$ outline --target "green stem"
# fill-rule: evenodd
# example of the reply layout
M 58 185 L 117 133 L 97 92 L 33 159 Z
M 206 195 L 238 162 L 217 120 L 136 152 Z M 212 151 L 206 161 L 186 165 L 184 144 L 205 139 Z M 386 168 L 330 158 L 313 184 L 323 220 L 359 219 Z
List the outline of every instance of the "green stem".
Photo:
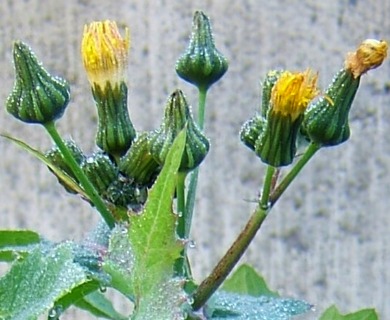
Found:
M 228 250 L 210 274 L 198 287 L 193 296 L 194 301 L 192 305 L 194 311 L 199 310 L 219 287 L 223 282 L 240 259 L 257 233 L 265 219 L 270 208 L 267 204 L 269 200 L 269 195 L 271 188 L 273 175 L 275 171 L 275 167 L 268 166 L 264 181 L 262 194 L 258 205 L 246 225 L 230 248 Z
M 179 172 L 177 179 L 178 178 L 176 189 L 177 209 L 179 215 L 177 229 L 177 234 L 180 239 L 187 239 L 185 235 L 186 229 L 186 222 L 187 216 L 186 212 L 185 189 L 185 180 L 188 173 L 183 173 Z M 180 257 L 175 261 L 174 269 L 176 275 L 181 277 L 183 276 L 187 279 L 192 279 L 192 274 L 189 263 L 187 255 L 186 248 L 184 248 L 181 253 Z
M 186 173 L 179 172 L 178 177 L 178 179 L 176 189 L 177 205 L 177 209 L 179 216 L 177 230 L 177 234 L 179 238 L 184 238 L 185 236 L 185 222 L 186 218 L 185 191 L 185 185 Z
M 260 207 L 266 210 L 269 208 L 269 197 L 271 189 L 271 187 L 273 183 L 273 176 L 276 170 L 276 168 L 271 166 L 267 166 L 267 169 L 263 185 L 263 188 L 261 196 L 259 202 Z
M 115 221 L 110 212 L 103 201 L 93 185 L 91 183 L 80 167 L 69 150 L 59 134 L 57 130 L 54 122 L 49 122 L 43 125 L 61 152 L 62 156 L 69 166 L 74 174 L 80 182 L 81 185 L 84 190 L 109 227 L 112 229 L 115 225 Z
M 198 90 L 198 125 L 201 130 L 203 130 L 204 126 L 205 112 L 206 101 L 207 93 L 207 88 L 205 87 L 199 87 Z
M 280 197 L 295 178 L 307 163 L 321 147 L 321 145 L 314 143 L 310 143 L 304 154 L 302 156 L 288 173 L 282 180 L 279 184 L 272 192 L 269 198 L 269 203 L 271 207 L 273 206 Z
M 189 236 L 191 228 L 193 214 L 194 210 L 196 193 L 198 180 L 199 170 L 197 167 L 191 174 L 187 196 L 185 215 L 185 220 L 184 237 L 186 240 Z M 205 113 L 207 93 L 207 87 L 198 87 L 198 119 L 197 123 L 200 129 L 203 130 L 204 126 Z

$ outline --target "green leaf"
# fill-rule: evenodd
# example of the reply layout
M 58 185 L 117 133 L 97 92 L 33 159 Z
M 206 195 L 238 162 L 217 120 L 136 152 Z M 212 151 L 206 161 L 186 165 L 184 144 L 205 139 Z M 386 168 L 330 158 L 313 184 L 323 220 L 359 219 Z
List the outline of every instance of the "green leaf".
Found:
M 177 216 L 173 211 L 172 207 L 176 184 L 178 169 L 181 161 L 186 139 L 185 131 L 182 131 L 175 140 L 167 156 L 162 170 L 155 183 L 149 193 L 147 202 L 141 215 L 134 215 L 130 217 L 130 221 L 129 238 L 135 259 L 133 278 L 134 291 L 137 296 L 148 294 L 153 286 L 172 274 L 174 262 L 180 255 L 180 253 L 184 246 L 177 238 L 176 233 L 176 224 Z
M 99 289 L 100 287 L 100 283 L 96 280 L 91 280 L 83 283 L 78 286 L 74 287 L 72 290 L 56 301 L 55 305 L 58 309 L 65 310 L 73 305 L 75 305 L 86 296 L 91 293 Z
M 76 193 L 80 194 L 84 199 L 89 200 L 89 198 L 82 188 L 79 185 L 76 181 L 75 181 L 64 171 L 51 162 L 44 154 L 37 150 L 33 148 L 24 142 L 9 135 L 5 134 L 0 134 L 3 137 L 11 141 L 20 147 L 24 150 L 28 152 L 41 161 L 52 170 L 56 177 L 62 182 L 64 186 L 70 190 L 72 190 Z
M 23 257 L 37 246 L 41 241 L 39 234 L 29 230 L 0 230 L 0 261 L 10 262 L 22 256 Z
M 117 226 L 113 231 L 106 260 L 103 265 L 104 270 L 111 275 L 113 286 L 136 302 L 135 309 L 132 319 L 142 320 L 155 319 L 182 319 L 180 306 L 185 300 L 184 283 L 183 279 L 172 278 L 175 262 L 183 249 L 184 245 L 176 236 L 176 222 L 177 218 L 172 209 L 178 171 L 186 139 L 186 134 L 183 130 L 175 140 L 166 158 L 165 163 L 155 183 L 149 192 L 148 199 L 141 214 L 130 216 L 129 227 Z
M 0 318 L 18 320 L 31 320 L 36 319 L 39 315 L 53 307 L 55 302 L 74 288 L 88 281 L 83 268 L 73 262 L 72 244 L 68 243 L 63 243 L 44 252 L 39 248 L 33 250 L 24 260 L 15 262 L 10 270 L 5 276 L 0 279 Z
M 219 291 L 215 293 L 206 307 L 207 319 L 221 320 L 225 319 L 242 320 L 289 320 L 293 317 L 307 312 L 312 309 L 310 305 L 304 301 L 293 299 L 265 296 L 255 297 L 247 295 Z
M 279 296 L 276 292 L 271 291 L 268 287 L 263 277 L 258 274 L 252 267 L 246 264 L 243 264 L 238 268 L 230 278 L 225 281 L 222 287 L 222 290 L 229 292 L 241 294 L 245 294 L 256 297 L 263 296 Z
M 125 317 L 117 312 L 114 308 L 112 304 L 102 293 L 96 291 L 87 295 L 76 303 L 75 304 L 77 307 L 87 311 L 93 315 L 99 317 L 107 319 L 118 320 L 124 320 L 129 318 Z
M 379 319 L 377 314 L 375 310 L 373 309 L 364 309 L 356 312 L 343 315 L 339 312 L 336 306 L 331 306 L 324 312 L 320 319 L 321 320 L 377 320 Z

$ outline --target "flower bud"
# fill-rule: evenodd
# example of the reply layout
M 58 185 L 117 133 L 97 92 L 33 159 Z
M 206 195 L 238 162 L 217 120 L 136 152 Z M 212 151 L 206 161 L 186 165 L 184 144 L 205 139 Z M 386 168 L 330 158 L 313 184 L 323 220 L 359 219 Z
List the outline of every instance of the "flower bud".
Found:
M 176 72 L 181 78 L 193 84 L 198 87 L 201 87 L 207 90 L 211 85 L 217 81 L 224 75 L 228 68 L 228 63 L 226 58 L 216 49 L 211 29 L 209 18 L 202 11 L 196 11 L 194 15 L 192 30 L 192 33 L 187 51 L 179 58 L 176 64 Z
M 63 171 L 75 181 L 78 182 L 78 179 L 74 175 L 71 169 L 66 162 L 65 162 L 61 153 L 57 146 L 55 146 L 49 150 L 45 153 L 45 157 L 52 162 L 55 166 L 59 168 Z M 64 141 L 66 146 L 69 150 L 76 161 L 78 165 L 81 165 L 85 159 L 85 157 L 83 153 L 73 140 Z M 70 193 L 76 193 L 68 187 L 61 179 L 58 179 L 59 183 Z
M 104 194 L 109 186 L 117 179 L 118 175 L 118 170 L 114 166 L 112 162 L 106 154 L 100 153 L 96 153 L 84 161 L 81 167 L 84 172 L 88 178 L 94 186 L 99 194 L 104 197 Z
M 209 149 L 209 141 L 203 134 L 196 124 L 191 114 L 189 106 L 182 91 L 177 89 L 169 98 L 165 107 L 165 112 L 163 122 L 160 128 L 151 139 L 151 153 L 158 163 L 162 165 L 164 162 L 169 150 L 180 131 L 186 128 L 187 132 L 186 139 L 186 143 L 179 171 L 186 172 L 193 170 L 201 163 L 207 154 Z
M 15 72 L 15 81 L 13 90 L 9 96 L 6 103 L 6 108 L 8 112 L 23 122 L 44 124 L 58 119 L 62 116 L 70 98 L 70 91 L 69 84 L 61 78 L 50 75 L 44 68 L 30 48 L 22 42 L 14 42 L 13 52 Z
M 117 206 L 123 207 L 134 210 L 138 211 L 140 205 L 145 204 L 147 197 L 147 188 L 136 185 L 132 180 L 125 177 L 119 175 L 119 178 L 112 183 L 108 188 L 105 194 L 106 199 Z
M 332 146 L 340 144 L 346 141 L 350 136 L 350 131 L 348 119 L 350 110 L 356 93 L 359 87 L 361 75 L 371 69 L 378 67 L 383 61 L 387 54 L 387 45 L 385 41 L 370 40 L 363 41 L 354 53 L 348 53 L 345 63 L 345 67 L 339 71 L 321 99 L 310 107 L 305 113 L 302 129 L 302 133 L 307 136 L 310 140 L 323 146 Z
M 126 28 L 126 36 L 122 38 L 115 22 L 109 21 L 102 22 L 94 22 L 87 26 L 85 26 L 82 43 L 82 53 L 84 66 L 86 70 L 98 112 L 98 126 L 96 140 L 96 144 L 107 153 L 116 157 L 123 155 L 127 151 L 135 137 L 136 133 L 130 120 L 127 107 L 127 95 L 128 91 L 126 83 L 126 75 L 128 59 L 128 52 L 130 41 L 128 30 Z
M 309 103 L 317 93 L 316 85 L 318 76 L 309 70 L 301 73 L 292 73 L 288 71 L 280 72 L 269 72 L 264 83 L 261 115 L 257 115 L 245 123 L 242 128 L 240 134 L 242 142 L 250 148 L 267 164 L 276 167 L 285 166 L 291 164 L 294 158 L 296 151 L 297 137 L 302 120 L 304 111 Z
M 259 115 L 255 115 L 255 116 L 244 123 L 241 129 L 240 134 L 240 138 L 243 143 L 252 150 L 255 151 L 255 148 L 256 142 L 263 131 L 266 125 L 266 121 L 265 118 Z
M 349 112 L 360 82 L 360 77 L 355 78 L 350 70 L 342 69 L 336 76 L 331 84 L 323 96 L 305 112 L 304 119 L 302 126 L 302 131 L 303 135 L 308 136 L 310 141 L 317 143 L 323 146 L 332 146 L 340 144 L 349 139 L 350 135 L 350 130 L 348 120 Z
M 261 117 L 266 117 L 269 109 L 272 91 L 273 88 L 275 84 L 283 72 L 284 71 L 278 70 L 272 70 L 267 73 L 267 74 L 262 86 L 263 87 L 262 94 Z
M 124 157 L 123 156 L 119 165 L 119 170 L 128 177 L 132 179 L 136 183 L 140 185 L 150 187 L 154 183 L 155 179 L 160 171 L 161 167 L 156 161 L 153 157 L 150 151 L 150 133 L 144 132 L 138 136 Z

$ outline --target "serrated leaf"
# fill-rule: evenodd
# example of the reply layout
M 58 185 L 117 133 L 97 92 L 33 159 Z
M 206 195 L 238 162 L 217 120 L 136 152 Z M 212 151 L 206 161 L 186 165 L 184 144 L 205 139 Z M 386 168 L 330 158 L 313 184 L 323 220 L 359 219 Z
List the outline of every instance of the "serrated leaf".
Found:
M 24 256 L 35 248 L 41 241 L 39 234 L 29 230 L 0 230 L 0 261 L 10 262 L 22 256 Z
M 208 315 L 208 319 L 222 320 L 223 319 L 246 320 L 289 320 L 293 317 L 307 312 L 312 309 L 310 305 L 304 301 L 293 299 L 274 297 L 260 296 L 262 297 L 256 297 L 221 291 L 217 291 L 212 298 L 212 299 L 207 306 L 206 311 Z
M 331 306 L 324 312 L 320 319 L 321 320 L 377 320 L 379 319 L 377 314 L 375 310 L 373 309 L 364 309 L 356 312 L 343 315 L 340 313 L 336 306 Z
M 64 171 L 51 162 L 48 158 L 46 158 L 44 154 L 28 145 L 28 144 L 18 139 L 6 134 L 0 134 L 3 137 L 11 141 L 17 145 L 24 150 L 30 153 L 36 158 L 41 161 L 47 166 L 51 169 L 55 176 L 62 182 L 64 186 L 70 190 L 72 190 L 76 193 L 80 194 L 80 196 L 89 201 L 89 197 L 74 179 L 73 179 Z
M 232 276 L 225 281 L 222 287 L 222 290 L 229 292 L 241 294 L 245 294 L 256 297 L 263 296 L 271 296 L 275 297 L 279 295 L 275 292 L 271 291 L 268 287 L 263 277 L 260 276 L 252 267 L 247 264 L 243 264 L 234 272 Z
M 101 292 L 95 291 L 83 297 L 82 299 L 75 303 L 77 307 L 87 311 L 93 315 L 99 317 L 107 319 L 118 320 L 125 320 L 129 318 L 118 313 L 114 308 L 112 304 Z
M 185 131 L 182 131 L 175 140 L 166 158 L 164 166 L 155 183 L 149 193 L 147 202 L 141 215 L 135 215 L 130 217 L 129 238 L 135 259 L 133 275 L 133 281 L 134 291 L 136 295 L 143 295 L 148 294 L 151 289 L 156 283 L 160 283 L 165 277 L 172 274 L 174 262 L 180 255 L 180 253 L 184 246 L 177 238 L 176 233 L 176 223 L 177 217 L 173 211 L 172 204 L 175 191 L 177 174 L 180 165 L 186 139 Z
M 38 248 L 32 251 L 24 260 L 15 262 L 10 270 L 5 276 L 0 279 L 0 318 L 18 320 L 31 320 L 36 319 L 39 315 L 53 307 L 56 300 L 60 298 L 70 291 L 88 280 L 86 276 L 83 268 L 73 262 L 72 244 L 68 243 L 63 243 L 44 252 Z

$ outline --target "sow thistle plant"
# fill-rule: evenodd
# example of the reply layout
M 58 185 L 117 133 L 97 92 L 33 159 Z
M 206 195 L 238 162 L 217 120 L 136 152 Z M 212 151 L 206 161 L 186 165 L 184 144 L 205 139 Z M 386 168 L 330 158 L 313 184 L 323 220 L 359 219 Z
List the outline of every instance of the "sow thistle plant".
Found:
M 6 103 L 7 112 L 23 122 L 41 124 L 55 144 L 46 152 L 38 151 L 22 141 L 5 134 L 3 136 L 29 152 L 46 165 L 66 191 L 78 195 L 89 203 L 102 217 L 101 223 L 90 232 L 81 243 L 70 241 L 54 243 L 29 230 L 0 230 L 0 260 L 11 263 L 9 271 L 0 279 L 0 319 L 36 319 L 44 313 L 48 319 L 58 319 L 71 306 L 84 309 L 94 316 L 109 319 L 229 319 L 278 320 L 291 319 L 312 310 L 312 305 L 305 301 L 282 297 L 269 289 L 262 278 L 249 265 L 242 265 L 229 276 L 277 201 L 306 164 L 321 148 L 338 145 L 350 138 L 348 115 L 362 76 L 369 70 L 380 66 L 387 54 L 387 42 L 376 40 L 363 41 L 356 51 L 348 54 L 344 65 L 324 93 L 317 87 L 318 73 L 309 68 L 304 71 L 274 70 L 267 73 L 263 84 L 261 106 L 255 115 L 243 124 L 240 137 L 243 143 L 253 151 L 266 166 L 265 175 L 257 206 L 240 234 L 209 275 L 199 283 L 193 278 L 187 252 L 197 186 L 199 166 L 207 155 L 211 144 L 203 131 L 207 93 L 215 82 L 219 81 L 228 69 L 228 61 L 215 47 L 209 20 L 203 12 L 195 12 L 192 33 L 187 51 L 177 60 L 176 72 L 182 78 L 197 87 L 199 93 L 197 118 L 193 117 L 189 104 L 182 90 L 177 89 L 168 97 L 160 127 L 150 132 L 138 132 L 131 121 L 127 106 L 128 87 L 126 79 L 130 38 L 128 28 L 122 36 L 114 21 L 93 22 L 85 27 L 82 42 L 82 57 L 97 111 L 96 153 L 86 155 L 74 140 L 64 140 L 57 129 L 56 122 L 62 117 L 70 98 L 70 88 L 68 82 L 47 72 L 28 45 L 20 41 L 14 43 L 15 86 Z M 135 305 L 131 315 L 118 314 L 105 294 L 107 286 L 116 290 Z M 365 309 L 349 315 L 341 315 L 333 305 L 319 319 L 379 319 L 374 309 Z

